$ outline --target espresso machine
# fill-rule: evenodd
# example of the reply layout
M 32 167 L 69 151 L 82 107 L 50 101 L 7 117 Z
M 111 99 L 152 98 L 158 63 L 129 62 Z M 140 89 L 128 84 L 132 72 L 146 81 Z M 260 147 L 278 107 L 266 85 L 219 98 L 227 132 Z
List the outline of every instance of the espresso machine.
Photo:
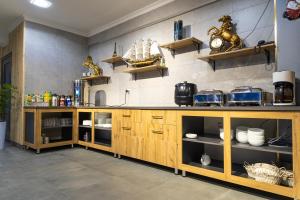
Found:
M 74 106 L 83 106 L 84 104 L 84 81 L 82 80 L 75 80 L 74 83 Z
M 296 99 L 295 90 L 296 92 L 295 85 L 295 72 L 293 71 L 280 71 L 278 72 L 274 72 L 273 75 L 273 84 L 275 88 L 274 94 L 273 97 L 273 105 L 280 106 L 287 106 L 296 105 Z

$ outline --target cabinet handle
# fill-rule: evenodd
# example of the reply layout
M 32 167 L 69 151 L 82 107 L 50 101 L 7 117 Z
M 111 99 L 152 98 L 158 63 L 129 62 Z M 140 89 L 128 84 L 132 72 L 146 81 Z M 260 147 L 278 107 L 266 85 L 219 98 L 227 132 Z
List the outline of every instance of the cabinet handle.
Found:
M 157 134 L 163 134 L 163 131 L 160 131 L 152 130 L 152 133 Z
M 127 115 L 123 114 L 122 116 L 125 117 L 131 117 L 131 115 Z
M 163 116 L 152 116 L 152 119 L 163 119 Z
M 131 128 L 129 127 L 122 127 L 123 130 L 131 130 Z

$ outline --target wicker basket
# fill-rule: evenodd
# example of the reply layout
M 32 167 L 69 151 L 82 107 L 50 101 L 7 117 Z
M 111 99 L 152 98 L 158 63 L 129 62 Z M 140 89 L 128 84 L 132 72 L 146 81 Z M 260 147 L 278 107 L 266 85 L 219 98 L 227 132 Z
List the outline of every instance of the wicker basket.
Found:
M 281 169 L 273 165 L 268 164 L 264 163 L 256 163 L 251 165 L 247 163 L 245 163 L 244 166 L 247 172 L 249 177 L 254 179 L 259 182 L 262 182 L 270 184 L 280 184 L 281 182 L 281 178 L 282 174 Z
M 294 177 L 293 172 L 285 169 L 282 169 L 282 184 L 286 186 L 293 187 L 294 185 Z

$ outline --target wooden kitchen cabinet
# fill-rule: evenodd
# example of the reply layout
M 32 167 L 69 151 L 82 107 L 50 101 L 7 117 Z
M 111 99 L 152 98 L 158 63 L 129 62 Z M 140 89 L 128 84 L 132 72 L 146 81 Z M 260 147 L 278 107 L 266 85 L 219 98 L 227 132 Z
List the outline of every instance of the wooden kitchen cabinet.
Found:
M 177 150 L 177 139 L 176 141 L 177 136 L 176 131 L 177 133 L 176 124 L 176 111 L 143 111 L 143 119 L 145 119 L 147 128 L 146 133 L 144 149 L 144 160 L 158 164 L 170 167 L 177 169 L 177 158 L 176 154 Z
M 142 110 L 120 110 L 118 114 L 118 133 L 116 137 L 116 141 L 117 151 L 118 154 L 138 159 L 143 159 L 143 154 L 144 138 L 145 140 L 144 133 L 145 133 L 144 128 L 144 124 L 142 123 L 141 114 Z

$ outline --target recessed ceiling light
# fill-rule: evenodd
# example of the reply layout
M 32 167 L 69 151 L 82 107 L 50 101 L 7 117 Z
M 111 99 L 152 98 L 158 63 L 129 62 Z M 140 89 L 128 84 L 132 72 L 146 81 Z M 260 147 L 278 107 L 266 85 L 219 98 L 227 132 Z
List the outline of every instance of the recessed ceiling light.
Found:
M 47 0 L 30 0 L 30 3 L 36 6 L 43 8 L 49 8 L 52 4 L 53 3 Z

